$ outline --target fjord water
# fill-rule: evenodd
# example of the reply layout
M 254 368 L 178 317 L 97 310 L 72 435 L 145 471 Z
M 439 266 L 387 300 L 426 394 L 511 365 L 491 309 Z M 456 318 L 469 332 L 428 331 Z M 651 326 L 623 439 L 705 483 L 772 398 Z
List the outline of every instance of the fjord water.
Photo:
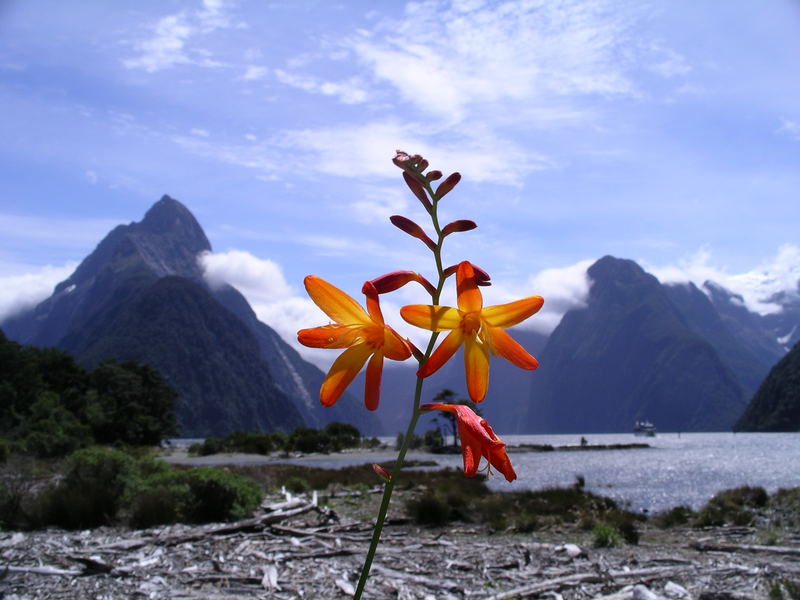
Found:
M 590 445 L 644 443 L 651 445 L 645 449 L 556 451 L 550 452 L 512 452 L 510 456 L 518 476 L 517 480 L 509 484 L 496 472 L 487 483 L 494 490 L 505 491 L 574 485 L 577 475 L 583 475 L 588 490 L 614 499 L 632 510 L 656 512 L 683 505 L 698 509 L 719 491 L 744 485 L 762 486 L 771 493 L 782 487 L 800 487 L 800 433 L 727 433 L 660 433 L 655 437 L 636 437 L 632 434 L 584 434 Z M 534 435 L 502 436 L 509 446 L 529 444 L 579 445 L 581 434 L 562 435 Z M 335 458 L 331 456 L 294 461 L 315 466 L 336 468 L 349 464 L 361 464 L 365 459 L 345 454 Z M 440 465 L 461 468 L 461 455 L 433 455 L 411 452 L 407 459 L 433 459 Z M 378 452 L 370 461 L 391 460 L 395 456 L 389 452 Z
M 652 513 L 681 505 L 699 508 L 717 492 L 742 485 L 762 486 L 771 493 L 782 487 L 800 487 L 800 433 L 673 433 L 659 434 L 655 437 L 635 437 L 630 434 L 607 434 L 585 435 L 590 444 L 648 443 L 651 447 L 644 449 L 567 451 L 512 453 L 511 457 L 519 479 L 510 485 L 495 476 L 489 484 L 494 489 L 532 489 L 573 484 L 577 475 L 583 475 L 587 490 L 607 496 L 627 505 L 633 510 L 646 510 Z M 509 445 L 526 444 L 576 445 L 579 441 L 580 435 L 560 435 L 556 436 L 508 436 L 504 439 Z

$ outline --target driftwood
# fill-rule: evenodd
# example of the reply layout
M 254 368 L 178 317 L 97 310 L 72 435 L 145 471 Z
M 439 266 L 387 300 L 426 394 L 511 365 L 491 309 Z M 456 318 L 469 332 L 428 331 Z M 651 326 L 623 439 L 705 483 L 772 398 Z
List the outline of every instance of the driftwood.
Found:
M 371 522 L 340 517 L 308 498 L 298 497 L 264 506 L 254 518 L 232 523 L 197 526 L 177 525 L 138 531 L 105 528 L 89 532 L 50 531 L 0 534 L 0 594 L 27 598 L 169 598 L 177 600 L 270 598 L 276 600 L 300 598 L 333 599 L 351 597 L 371 534 Z M 725 593 L 729 597 L 766 598 L 777 577 L 800 577 L 800 540 L 787 533 L 779 546 L 757 546 L 755 532 L 731 532 L 724 528 L 698 530 L 642 531 L 642 545 L 605 549 L 587 547 L 587 533 L 569 527 L 523 535 L 488 534 L 479 528 L 464 525 L 443 529 L 427 529 L 405 524 L 386 526 L 364 598 L 460 600 L 553 597 L 565 600 L 656 598 L 686 599 Z M 393 523 L 401 522 L 400 515 L 390 508 Z
M 711 551 L 735 553 L 740 552 L 760 552 L 783 555 L 796 556 L 800 556 L 800 547 L 774 546 L 763 545 L 745 544 L 715 543 L 709 543 L 702 541 L 696 541 L 690 544 L 693 549 L 706 552 Z

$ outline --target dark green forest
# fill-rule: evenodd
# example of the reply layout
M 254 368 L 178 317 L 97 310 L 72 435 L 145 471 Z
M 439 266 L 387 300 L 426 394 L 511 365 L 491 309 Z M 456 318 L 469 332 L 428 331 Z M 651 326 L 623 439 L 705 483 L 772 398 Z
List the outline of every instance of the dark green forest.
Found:
M 10 340 L 0 330 L 0 437 L 15 451 L 41 457 L 63 456 L 77 449 L 96 444 L 108 444 L 140 446 L 157 444 L 166 437 L 177 434 L 174 406 L 176 394 L 164 381 L 159 372 L 149 366 L 133 361 L 101 363 L 91 371 L 78 365 L 71 355 L 58 349 L 23 346 Z

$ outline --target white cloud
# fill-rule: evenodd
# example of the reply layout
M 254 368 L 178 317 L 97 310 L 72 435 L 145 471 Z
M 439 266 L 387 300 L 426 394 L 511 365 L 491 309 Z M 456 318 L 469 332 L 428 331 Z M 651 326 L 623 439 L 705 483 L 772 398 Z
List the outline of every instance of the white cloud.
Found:
M 360 78 L 354 77 L 342 82 L 335 82 L 325 81 L 312 77 L 289 73 L 281 69 L 275 69 L 275 75 L 280 82 L 293 87 L 298 88 L 310 93 L 318 93 L 329 96 L 335 96 L 342 102 L 346 104 L 359 104 L 368 100 L 368 95 Z
M 407 209 L 409 194 L 405 189 L 398 186 L 390 187 L 363 185 L 359 189 L 358 199 L 351 204 L 353 219 L 365 224 L 386 223 L 390 216 L 401 213 Z
M 389 20 L 379 23 L 375 30 L 347 40 L 344 44 L 370 68 L 374 77 L 393 86 L 403 99 L 423 111 L 456 123 L 478 114 L 485 105 L 528 107 L 546 102 L 554 97 L 563 99 L 573 95 L 632 96 L 638 93 L 628 71 L 631 61 L 627 58 L 632 20 L 619 6 L 612 7 L 602 2 L 515 2 L 475 4 L 430 1 L 408 4 L 404 21 Z
M 60 267 L 49 265 L 39 268 L 34 271 L 16 275 L 0 277 L 0 321 L 20 311 L 33 306 L 51 295 L 56 284 L 66 279 L 77 267 L 77 262 L 70 262 Z
M 784 293 L 795 298 L 799 295 L 798 284 L 800 280 L 800 246 L 787 244 L 780 247 L 774 257 L 763 261 L 755 269 L 742 273 L 730 273 L 728 269 L 711 263 L 711 250 L 707 247 L 701 248 L 695 253 L 680 260 L 675 264 L 659 267 L 645 266 L 646 270 L 654 275 L 664 283 L 678 283 L 691 281 L 701 289 L 704 282 L 710 280 L 741 296 L 749 310 L 761 314 L 775 313 L 781 310 L 780 305 L 769 301 L 774 295 Z
M 268 70 L 266 67 L 254 65 L 248 65 L 242 78 L 247 81 L 256 81 L 264 79 L 268 75 Z
M 800 141 L 800 122 L 788 119 L 782 119 L 781 125 L 777 132 L 782 134 L 787 135 L 793 139 Z
M 512 301 L 526 296 L 537 295 L 544 297 L 544 304 L 538 313 L 518 326 L 548 335 L 557 327 L 565 313 L 570 310 L 586 307 L 591 283 L 586 272 L 595 260 L 584 260 L 569 266 L 548 268 L 530 276 L 523 288 L 506 289 L 495 283 L 487 290 L 494 290 L 492 304 L 498 304 Z
M 436 138 L 442 131 L 428 124 L 404 122 L 391 119 L 360 124 L 349 124 L 327 128 L 287 131 L 275 140 L 275 144 L 307 154 L 298 159 L 298 165 L 308 165 L 324 173 L 348 177 L 397 177 L 397 169 L 391 162 L 394 153 L 386 149 L 401 149 L 424 155 L 438 169 L 446 173 L 457 170 L 468 174 L 472 181 L 491 181 L 518 184 L 529 172 L 553 167 L 554 163 L 546 157 L 526 149 L 508 139 L 501 138 L 497 134 L 478 123 L 462 132 L 448 132 L 448 141 L 442 142 Z
M 227 283 L 243 291 L 247 290 L 247 296 L 257 302 L 269 302 L 289 297 L 293 293 L 291 287 L 286 281 L 282 270 L 278 264 L 268 259 L 260 259 L 245 251 L 233 250 L 223 253 L 203 252 L 198 257 L 198 261 L 210 286 L 217 287 Z
M 226 15 L 223 2 L 216 0 L 204 0 L 202 10 L 186 11 L 162 17 L 152 26 L 148 36 L 133 43 L 134 48 L 138 51 L 138 56 L 123 60 L 123 65 L 130 69 L 142 69 L 150 73 L 170 68 L 182 64 L 190 64 L 206 67 L 215 67 L 222 66 L 220 62 L 212 59 L 209 50 L 197 47 L 188 47 L 191 39 L 202 35 L 206 35 L 216 30 L 234 26 Z
M 290 286 L 286 280 L 280 265 L 268 259 L 261 259 L 245 251 L 232 250 L 222 253 L 203 253 L 198 256 L 198 262 L 203 270 L 206 280 L 212 288 L 227 284 L 233 286 L 245 296 L 259 319 L 279 333 L 284 340 L 292 346 L 306 358 L 322 367 L 329 366 L 331 357 L 317 351 L 304 347 L 297 342 L 296 335 L 299 329 L 327 323 L 329 319 L 305 294 Z

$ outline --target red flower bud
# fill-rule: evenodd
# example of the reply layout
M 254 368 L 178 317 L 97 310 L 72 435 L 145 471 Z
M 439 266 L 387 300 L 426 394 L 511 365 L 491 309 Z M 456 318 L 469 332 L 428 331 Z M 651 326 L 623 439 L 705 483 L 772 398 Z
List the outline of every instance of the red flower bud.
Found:
M 373 286 L 379 294 L 388 293 L 397 290 L 413 280 L 423 286 L 432 296 L 435 292 L 434 286 L 424 277 L 419 274 L 412 271 L 395 271 L 380 276 L 367 283 Z M 368 293 L 362 289 L 362 293 Z M 365 282 L 365 289 L 367 285 Z
M 490 280 L 491 278 L 489 274 L 484 270 L 471 262 L 474 272 L 477 286 L 490 286 L 491 284 Z M 443 276 L 446 278 L 452 275 L 457 271 L 458 264 L 447 267 L 443 272 Z
M 432 209 L 432 205 L 426 194 L 422 185 L 416 177 L 405 170 L 402 175 L 408 186 L 414 194 L 421 202 L 429 213 Z
M 442 230 L 442 235 L 445 236 L 449 235 L 451 233 L 468 231 L 476 228 L 477 224 L 471 220 L 457 220 L 446 225 Z
M 436 199 L 439 200 L 455 187 L 455 185 L 459 182 L 461 178 L 460 174 L 456 172 L 447 177 L 438 187 L 436 191 Z
M 394 215 L 390 217 L 390 221 L 397 227 L 412 236 L 422 241 L 433 251 L 436 249 L 436 245 L 427 235 L 419 225 L 407 218 L 399 215 Z
M 434 181 L 440 179 L 442 176 L 442 172 L 437 170 L 429 171 L 426 175 L 426 179 L 430 182 L 430 181 Z
M 390 483 L 392 476 L 391 472 L 386 469 L 378 464 L 373 462 L 372 467 L 375 472 L 385 483 Z

